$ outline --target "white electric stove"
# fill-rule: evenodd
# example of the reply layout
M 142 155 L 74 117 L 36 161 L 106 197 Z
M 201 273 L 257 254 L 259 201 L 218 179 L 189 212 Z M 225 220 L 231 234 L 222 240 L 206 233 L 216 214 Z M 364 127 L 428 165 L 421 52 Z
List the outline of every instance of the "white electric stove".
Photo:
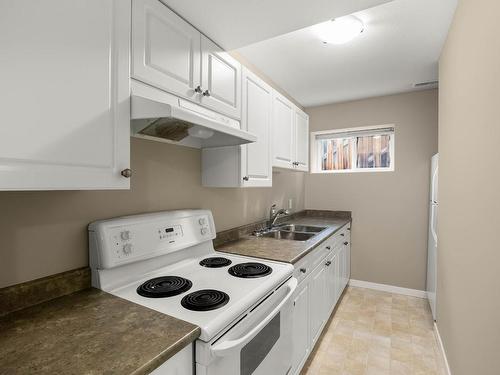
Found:
M 195 345 L 196 374 L 205 375 L 259 375 L 268 374 L 285 375 L 291 367 L 291 297 L 298 282 L 292 277 L 293 266 L 288 264 L 215 252 L 212 241 L 215 237 L 215 226 L 211 212 L 207 210 L 182 210 L 130 216 L 95 222 L 89 225 L 90 260 L 93 286 L 130 301 L 194 324 L 201 328 L 201 334 Z

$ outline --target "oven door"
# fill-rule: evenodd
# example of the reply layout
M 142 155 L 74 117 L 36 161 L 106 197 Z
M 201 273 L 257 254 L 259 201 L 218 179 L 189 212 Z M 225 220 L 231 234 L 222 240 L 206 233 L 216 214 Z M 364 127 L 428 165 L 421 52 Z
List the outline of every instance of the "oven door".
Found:
M 246 316 L 221 337 L 211 343 L 197 342 L 196 375 L 286 375 L 290 370 L 292 363 L 291 358 L 292 348 L 292 302 L 291 297 L 297 286 L 296 278 L 292 278 L 258 305 L 248 312 Z

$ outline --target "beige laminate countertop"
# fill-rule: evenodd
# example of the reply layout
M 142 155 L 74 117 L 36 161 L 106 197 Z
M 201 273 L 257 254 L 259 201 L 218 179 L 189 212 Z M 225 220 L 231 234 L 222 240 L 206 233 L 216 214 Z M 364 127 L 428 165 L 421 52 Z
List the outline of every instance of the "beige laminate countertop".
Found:
M 199 327 L 114 296 L 96 289 L 91 288 L 8 314 L 0 318 L 0 375 L 40 374 L 91 375 L 105 374 L 140 375 L 149 373 L 180 350 L 195 340 L 200 334 Z
M 315 248 L 346 224 L 350 222 L 351 218 L 300 217 L 283 223 L 289 223 L 329 227 L 307 241 L 300 241 L 258 237 L 251 235 L 247 235 L 236 241 L 229 242 L 221 245 L 215 249 L 218 251 L 253 257 L 290 263 L 295 263 Z

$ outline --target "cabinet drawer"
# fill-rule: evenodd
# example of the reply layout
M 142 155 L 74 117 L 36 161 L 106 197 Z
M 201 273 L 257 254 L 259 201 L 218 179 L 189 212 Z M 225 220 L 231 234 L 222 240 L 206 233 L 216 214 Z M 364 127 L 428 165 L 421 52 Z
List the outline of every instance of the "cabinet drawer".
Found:
M 322 243 L 315 249 L 310 253 L 300 260 L 295 264 L 294 276 L 298 281 L 299 283 L 305 279 L 325 258 L 334 249 L 334 245 L 331 238 L 329 238 Z

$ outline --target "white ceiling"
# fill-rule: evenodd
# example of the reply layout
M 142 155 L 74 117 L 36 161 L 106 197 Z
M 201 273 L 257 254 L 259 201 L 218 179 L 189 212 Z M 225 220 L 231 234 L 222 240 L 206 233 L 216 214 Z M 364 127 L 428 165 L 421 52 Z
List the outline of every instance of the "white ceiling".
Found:
M 393 0 L 239 0 L 160 0 L 163 2 L 202 32 L 224 48 L 229 50 L 244 46 L 290 32 L 337 17 L 388 2 Z
M 365 22 L 365 31 L 358 37 L 345 45 L 324 45 L 316 36 L 309 27 L 238 49 L 241 54 L 304 106 L 310 106 L 409 91 L 414 90 L 413 83 L 438 80 L 438 61 L 458 0 L 395 0 L 354 14 Z M 325 7 L 323 14 L 327 19 L 335 16 Z M 317 0 L 318 7 L 327 3 Z

